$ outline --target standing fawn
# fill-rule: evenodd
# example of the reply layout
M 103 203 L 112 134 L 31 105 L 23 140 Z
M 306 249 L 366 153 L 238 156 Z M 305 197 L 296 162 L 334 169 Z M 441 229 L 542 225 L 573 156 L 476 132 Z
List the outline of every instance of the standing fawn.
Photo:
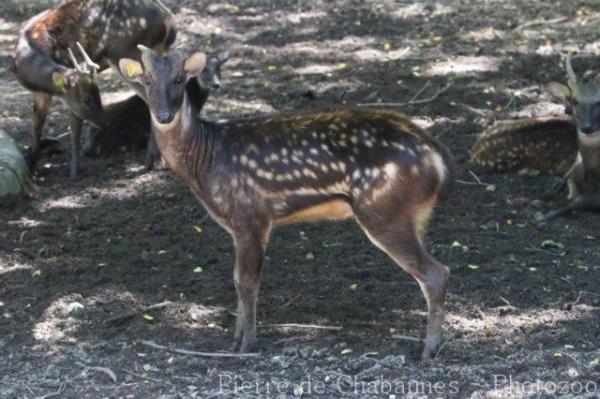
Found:
M 188 185 L 210 214 L 233 238 L 235 249 L 234 281 L 238 297 L 238 310 L 234 336 L 235 346 L 241 353 L 250 350 L 256 342 L 256 306 L 263 260 L 271 229 L 276 226 L 294 222 L 354 218 L 374 244 L 384 251 L 419 283 L 428 304 L 427 329 L 422 359 L 432 358 L 442 339 L 443 308 L 449 269 L 431 256 L 424 248 L 423 235 L 435 204 L 449 195 L 454 179 L 454 164 L 448 150 L 401 114 L 389 110 L 343 109 L 326 109 L 318 111 L 278 114 L 225 122 L 207 122 L 197 118 L 197 111 L 186 96 L 185 82 L 200 75 L 207 61 L 204 53 L 194 53 L 186 59 L 179 50 L 168 56 L 161 56 L 142 46 L 142 63 L 129 59 L 120 60 L 119 65 L 124 76 L 144 87 L 144 98 L 150 109 L 153 129 L 158 146 L 169 167 Z
M 30 153 L 30 165 L 35 166 L 46 116 L 53 96 L 57 96 L 65 102 L 71 113 L 70 123 L 72 142 L 72 152 L 70 168 L 70 177 L 77 177 L 79 170 L 79 157 L 80 139 L 83 120 L 95 121 L 102 112 L 99 93 L 94 80 L 95 73 L 111 66 L 118 71 L 116 65 L 122 57 L 138 57 L 137 44 L 141 43 L 162 52 L 172 44 L 175 38 L 174 19 L 158 0 L 72 0 L 50 10 L 45 11 L 26 21 L 20 31 L 12 69 L 18 81 L 33 94 L 34 102 L 33 140 Z M 85 60 L 84 65 L 79 65 L 70 51 L 77 44 Z

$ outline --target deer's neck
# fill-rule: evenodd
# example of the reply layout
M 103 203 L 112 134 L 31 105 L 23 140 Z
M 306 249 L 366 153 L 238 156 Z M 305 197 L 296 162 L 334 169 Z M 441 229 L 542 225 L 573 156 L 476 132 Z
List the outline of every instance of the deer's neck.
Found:
M 172 122 L 168 124 L 159 124 L 152 115 L 153 130 L 158 148 L 171 169 L 178 175 L 200 195 L 203 191 L 203 178 L 213 166 L 218 145 L 217 136 L 209 124 L 204 123 L 197 118 L 198 111 L 189 101 L 187 95 L 184 95 L 183 104 L 176 114 Z

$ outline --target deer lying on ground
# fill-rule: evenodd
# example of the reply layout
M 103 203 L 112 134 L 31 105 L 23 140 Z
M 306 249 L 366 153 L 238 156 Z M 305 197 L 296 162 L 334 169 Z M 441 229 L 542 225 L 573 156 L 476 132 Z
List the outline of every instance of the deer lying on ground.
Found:
M 567 103 L 566 110 L 570 117 L 544 117 L 498 123 L 481 135 L 471 149 L 471 162 L 483 168 L 502 171 L 516 171 L 526 168 L 532 168 L 546 173 L 564 175 L 569 190 L 568 198 L 571 202 L 566 206 L 537 218 L 537 222 L 544 222 L 577 210 L 600 210 L 600 75 L 591 81 L 579 82 L 573 69 L 570 54 L 566 60 L 568 86 L 556 83 L 549 84 L 547 88 L 551 94 Z
M 179 50 L 163 57 L 140 45 L 142 62 L 124 58 L 119 64 L 123 75 L 134 83 L 144 85 L 143 97 L 149 106 L 154 134 L 159 148 L 169 167 L 188 185 L 210 214 L 233 238 L 235 249 L 234 281 L 238 297 L 238 311 L 234 335 L 236 348 L 241 352 L 249 351 L 256 343 L 256 308 L 263 258 L 272 227 L 294 222 L 354 218 L 372 241 L 417 280 L 427 301 L 428 317 L 423 359 L 432 357 L 441 341 L 444 300 L 449 270 L 424 249 L 423 236 L 434 206 L 449 194 L 454 180 L 455 166 L 447 149 L 401 114 L 393 111 L 349 108 L 275 114 L 248 119 L 218 122 L 207 122 L 197 118 L 197 111 L 188 98 L 185 88 L 186 81 L 200 75 L 205 66 L 206 56 L 200 52 L 185 58 Z
M 151 129 L 150 114 L 146 103 L 139 97 L 134 95 L 124 100 L 105 106 L 102 120 L 101 127 L 91 127 L 83 150 L 84 155 L 89 156 L 107 155 L 135 150 L 145 149 L 149 140 Z M 195 107 L 201 110 L 212 91 L 217 90 L 221 87 L 221 67 L 229 58 L 229 51 L 222 51 L 207 58 L 207 65 L 200 77 L 197 86 L 192 86 L 193 90 L 188 90 L 188 96 L 195 98 Z
M 577 152 L 577 146 L 576 129 L 570 117 L 538 117 L 516 120 L 498 122 L 481 134 L 470 149 L 471 163 L 480 168 L 502 172 L 518 172 L 524 169 L 531 169 L 552 175 L 564 175 L 569 169 L 575 160 Z
M 79 152 L 82 121 L 87 119 L 94 122 L 101 113 L 100 97 L 94 79 L 96 73 L 111 66 L 118 72 L 117 61 L 124 57 L 138 58 L 137 44 L 141 43 L 162 52 L 170 46 L 175 39 L 174 19 L 159 1 L 145 0 L 117 1 L 95 0 L 77 0 L 64 3 L 54 9 L 45 11 L 26 21 L 20 31 L 12 69 L 19 82 L 32 93 L 34 100 L 33 140 L 30 153 L 30 164 L 34 166 L 38 157 L 39 144 L 48 110 L 53 96 L 57 96 L 65 102 L 71 113 L 72 153 L 70 167 L 70 177 L 77 177 L 79 170 Z M 77 45 L 85 60 L 85 64 L 78 64 L 69 50 Z
M 572 66 L 571 55 L 566 56 L 567 87 L 557 83 L 551 84 L 550 89 L 554 95 L 568 102 L 567 108 L 570 112 L 576 127 L 578 152 L 576 160 L 565 175 L 569 191 L 568 196 L 569 204 L 559 209 L 550 212 L 540 217 L 537 221 L 544 222 L 564 215 L 573 211 L 584 210 L 600 210 L 600 74 L 590 81 L 579 82 Z

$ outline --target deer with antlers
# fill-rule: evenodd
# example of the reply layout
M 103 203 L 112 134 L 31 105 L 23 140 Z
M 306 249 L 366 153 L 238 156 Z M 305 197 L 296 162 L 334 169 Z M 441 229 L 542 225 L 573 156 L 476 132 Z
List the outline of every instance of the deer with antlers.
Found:
M 72 146 L 70 177 L 76 177 L 79 172 L 80 139 L 83 120 L 88 120 L 94 123 L 100 120 L 102 108 L 99 92 L 95 80 L 95 74 L 111 66 L 118 72 L 116 65 L 119 59 L 125 57 L 138 57 L 136 46 L 140 43 L 161 52 L 168 48 L 175 40 L 174 18 L 159 0 L 104 1 L 100 0 L 72 0 L 37 15 L 25 22 L 20 31 L 11 69 L 19 82 L 32 93 L 34 102 L 33 139 L 29 156 L 29 163 L 33 167 L 37 161 L 40 140 L 52 97 L 56 96 L 63 100 L 69 109 Z M 79 64 L 72 50 L 76 46 L 84 61 Z

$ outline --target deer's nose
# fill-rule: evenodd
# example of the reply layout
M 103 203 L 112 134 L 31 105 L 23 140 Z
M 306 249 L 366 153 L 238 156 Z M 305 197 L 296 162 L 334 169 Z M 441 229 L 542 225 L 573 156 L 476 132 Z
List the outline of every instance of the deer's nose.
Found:
M 156 116 L 157 121 L 162 124 L 166 124 L 171 122 L 172 121 L 174 116 L 172 112 L 167 110 L 160 110 Z

